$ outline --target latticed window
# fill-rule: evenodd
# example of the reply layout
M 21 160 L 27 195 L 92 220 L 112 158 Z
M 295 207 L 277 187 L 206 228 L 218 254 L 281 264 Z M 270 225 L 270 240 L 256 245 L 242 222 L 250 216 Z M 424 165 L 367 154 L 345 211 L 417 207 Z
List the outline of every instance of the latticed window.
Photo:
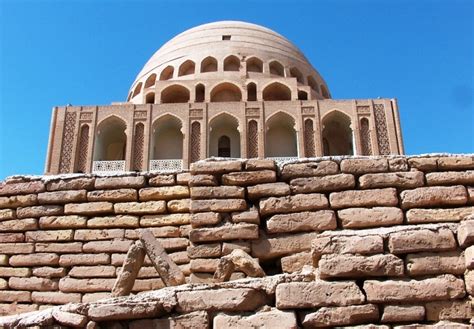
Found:
M 362 118 L 360 124 L 361 141 L 362 147 L 362 155 L 368 155 L 366 156 L 372 155 L 372 151 L 371 140 L 369 122 L 367 118 Z
M 306 119 L 304 123 L 304 137 L 305 153 L 305 157 L 315 157 L 315 152 L 314 133 L 313 120 L 309 119 Z
M 134 150 L 133 163 L 133 169 L 137 171 L 141 171 L 143 168 L 143 161 L 144 139 L 144 127 L 143 123 L 138 123 L 135 127 L 134 145 L 133 150 Z
M 256 121 L 255 120 L 251 120 L 248 124 L 248 157 L 251 158 L 257 158 L 258 156 L 258 125 Z
M 89 126 L 87 125 L 83 125 L 80 131 L 79 144 L 77 153 L 77 157 L 76 172 L 85 173 L 87 169 L 87 156 L 88 152 L 89 136 Z
M 381 155 L 390 155 L 390 145 L 388 135 L 386 119 L 385 113 L 385 109 L 383 104 L 375 104 L 374 109 L 376 129 L 377 139 L 378 139 L 379 153 Z
M 199 160 L 200 158 L 200 148 L 201 130 L 200 123 L 196 121 L 192 123 L 191 128 L 191 162 L 195 162 Z

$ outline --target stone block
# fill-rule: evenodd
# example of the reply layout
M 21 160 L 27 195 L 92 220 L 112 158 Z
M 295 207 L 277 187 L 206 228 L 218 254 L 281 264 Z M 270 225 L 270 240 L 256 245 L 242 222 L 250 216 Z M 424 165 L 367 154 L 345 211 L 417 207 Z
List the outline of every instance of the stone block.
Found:
M 213 273 L 215 272 L 218 266 L 220 259 L 218 258 L 198 258 L 196 259 L 192 259 L 190 262 L 190 267 L 192 272 L 196 272 Z
M 190 187 L 191 197 L 193 200 L 200 199 L 214 199 L 245 198 L 245 189 L 241 187 L 233 186 L 202 186 L 198 187 Z
M 474 207 L 461 207 L 459 208 L 446 208 L 424 209 L 420 209 L 416 208 L 408 210 L 406 213 L 407 223 L 413 224 L 424 223 L 451 222 L 458 222 L 467 218 L 474 215 Z
M 87 217 L 83 216 L 71 215 L 65 216 L 53 216 L 41 217 L 39 220 L 39 227 L 42 229 L 63 229 L 70 228 L 68 229 L 79 228 L 85 228 L 87 224 Z
M 59 290 L 62 292 L 79 292 L 83 293 L 98 292 L 110 292 L 114 284 L 115 279 L 107 278 L 83 279 L 78 279 L 66 277 L 59 280 Z
M 467 292 L 471 297 L 474 296 L 474 271 L 470 270 L 469 270 L 464 273 L 464 278 Z
M 450 156 L 448 157 L 441 157 L 437 159 L 438 167 L 441 170 L 457 170 L 474 169 L 474 157 L 472 156 Z
M 381 320 L 382 323 L 390 323 L 394 322 L 396 323 L 400 322 L 415 321 L 423 321 L 425 317 L 425 309 L 423 306 L 411 305 L 386 305 L 383 309 L 383 314 Z
M 222 219 L 222 215 L 221 213 L 209 212 L 205 212 L 201 213 L 191 214 L 191 224 L 193 228 L 216 225 L 220 223 Z
M 406 158 L 404 157 L 400 157 L 402 158 L 390 158 L 388 159 L 389 167 L 389 171 L 393 172 L 408 171 L 409 169 L 408 162 Z
M 259 239 L 252 242 L 252 256 L 257 257 L 261 260 L 265 260 L 310 250 L 311 246 L 311 242 L 317 235 L 317 233 L 312 232 L 310 233 L 303 233 L 287 235 L 283 235 L 275 237 L 269 237 L 264 234 L 261 234 Z
M 155 237 L 159 238 L 180 237 L 181 235 L 180 229 L 179 227 L 169 226 L 163 226 L 161 227 L 153 227 L 149 228 L 149 229 Z M 136 229 L 128 229 L 126 230 L 125 231 L 125 238 L 134 240 L 138 239 L 138 234 Z
M 45 191 L 45 186 L 42 181 L 38 180 L 39 181 L 34 181 L 14 183 L 10 183 L 0 182 L 0 196 L 5 196 L 25 194 L 30 194 L 39 193 Z
M 235 172 L 222 175 L 222 184 L 227 185 L 247 186 L 252 185 L 267 183 L 271 183 L 276 182 L 276 172 L 272 170 L 261 170 L 257 171 Z
M 301 193 L 328 192 L 340 191 L 342 190 L 353 189 L 355 186 L 355 180 L 353 175 L 349 174 L 337 174 L 335 175 L 324 176 L 318 177 L 298 178 L 290 180 L 291 189 L 292 193 L 296 194 Z
M 415 158 L 410 158 L 408 159 L 408 163 L 411 168 L 413 168 L 426 172 L 432 171 L 436 171 L 437 169 L 437 159 L 433 157 L 413 157 Z
M 208 174 L 196 174 L 198 175 L 193 175 L 190 177 L 189 184 L 190 187 L 201 186 L 217 186 L 218 182 L 216 176 Z
M 33 231 L 25 233 L 26 241 L 29 242 L 40 242 L 69 241 L 73 240 L 74 230 L 51 230 L 49 231 Z
M 4 290 L 0 290 L 0 301 L 3 302 L 13 302 L 11 303 L 20 302 L 31 302 L 31 292 L 29 291 L 24 291 Z
M 37 219 L 33 218 L 25 218 L 27 219 L 15 220 L 9 220 L 0 222 L 0 232 L 21 231 L 26 231 L 35 230 L 38 228 Z
M 321 210 L 321 211 L 293 213 L 289 214 L 274 215 L 267 220 L 267 233 L 288 233 L 293 232 L 316 231 L 335 230 L 337 226 L 336 216 L 333 210 Z
M 0 209 L 10 208 L 14 208 L 30 206 L 38 204 L 37 203 L 37 195 L 35 194 L 31 194 L 27 195 L 16 195 L 9 197 L 0 197 Z
M 115 277 L 116 271 L 114 266 L 73 266 L 67 275 L 71 277 L 86 278 L 92 278 L 97 277 L 95 278 L 106 277 Z
M 113 213 L 113 204 L 110 202 L 87 202 L 89 203 L 70 204 L 66 204 L 64 210 L 65 214 L 91 215 L 93 215 Z
M 123 238 L 125 230 L 123 229 L 80 229 L 75 231 L 74 240 L 83 241 L 106 240 L 110 239 Z
M 8 256 L 6 255 L 0 255 L 0 265 L 3 266 L 8 266 Z
M 83 202 L 87 201 L 87 190 L 64 190 L 66 191 L 44 192 L 38 194 L 38 204 L 60 204 L 72 202 Z
M 390 233 L 388 239 L 388 247 L 391 253 L 398 254 L 418 252 L 435 250 L 438 251 L 447 251 L 456 249 L 457 245 L 453 234 L 451 230 L 443 228 L 435 231 L 424 229 L 405 231 Z
M 301 163 L 285 164 L 281 170 L 281 177 L 283 180 L 287 180 L 295 178 L 303 177 L 324 176 L 336 174 L 339 172 L 339 167 L 337 163 L 333 161 L 322 161 L 318 162 L 311 162 Z
M 7 280 L 3 279 L 0 278 L 0 291 L 3 290 L 9 289 L 8 288 L 8 284 Z
M 137 194 L 137 190 L 133 189 L 115 189 L 111 190 L 97 190 L 91 191 L 87 193 L 87 200 L 93 202 L 100 201 L 123 202 L 132 201 L 136 201 L 138 198 Z
M 66 269 L 62 267 L 57 268 L 44 266 L 45 267 L 39 267 L 33 268 L 32 273 L 35 276 L 39 277 L 56 278 L 60 278 L 66 276 Z
M 128 324 L 130 329 L 157 328 L 199 328 L 209 328 L 209 317 L 206 311 L 199 311 L 181 315 L 177 315 L 166 318 L 154 319 L 144 319 L 132 321 Z
M 193 200 L 191 204 L 191 212 L 206 212 L 210 211 L 221 212 L 231 212 L 242 211 L 247 209 L 247 202 L 243 199 L 209 199 L 205 200 Z
M 247 187 L 247 194 L 249 199 L 259 199 L 265 197 L 272 197 L 285 196 L 290 194 L 290 189 L 289 185 L 283 182 L 276 182 L 274 183 L 265 183 Z
M 20 255 L 14 255 L 10 257 L 9 262 L 10 266 L 41 266 L 46 265 L 51 266 L 59 264 L 59 257 L 57 254 L 49 253 L 34 253 L 36 254 Z
M 245 170 L 249 171 L 262 170 L 266 169 L 271 170 L 276 170 L 275 161 L 271 159 L 248 159 L 245 163 Z
M 406 190 L 401 192 L 401 204 L 402 208 L 407 209 L 421 207 L 430 207 L 453 206 L 461 206 L 467 204 L 467 192 L 465 186 L 452 186 L 448 187 L 438 186 L 433 187 L 422 187 L 411 190 Z
M 81 294 L 75 293 L 51 292 L 50 291 L 46 292 L 34 291 L 31 295 L 31 299 L 33 303 L 50 304 L 58 304 L 77 303 L 81 303 Z
M 466 269 L 466 265 L 464 259 L 464 253 L 457 251 L 453 251 L 449 252 L 428 252 L 424 253 L 408 254 L 406 258 L 406 263 L 407 273 L 411 276 L 441 274 L 449 274 L 462 275 Z
M 136 279 L 132 288 L 132 292 L 143 292 L 161 289 L 165 287 L 165 285 L 161 279 L 154 278 L 152 279 Z
M 281 258 L 281 267 L 283 272 L 288 273 L 292 273 L 297 272 L 302 270 L 305 265 L 311 266 L 312 264 L 312 260 L 311 253 L 309 252 L 301 252 L 295 254 L 284 257 Z
M 25 239 L 24 234 L 25 233 L 0 233 L 0 244 L 3 243 L 24 242 Z
M 94 188 L 95 178 L 80 177 L 80 178 L 67 179 L 63 179 L 52 181 L 47 183 L 46 186 L 47 191 L 70 190 L 90 190 Z
M 93 241 L 84 243 L 83 248 L 83 252 L 90 253 L 105 253 L 122 252 L 126 252 L 134 241 L 128 240 L 110 240 L 108 241 Z
M 190 233 L 190 240 L 193 242 L 210 242 L 217 241 L 234 240 L 243 239 L 248 240 L 253 239 L 257 239 L 259 235 L 258 229 L 258 225 L 243 223 L 238 224 L 228 225 L 223 225 L 218 227 L 193 229 Z
M 19 290 L 42 291 L 54 291 L 58 289 L 58 282 L 47 278 L 31 277 L 9 277 L 8 284 L 10 289 Z
M 398 201 L 397 190 L 394 188 L 386 188 L 382 189 L 360 190 L 351 190 L 339 192 L 334 192 L 330 194 L 330 201 L 331 207 L 339 209 L 340 208 L 363 207 L 390 206 L 398 206 Z
M 0 246 L 0 253 L 5 254 L 29 254 L 34 252 L 34 244 L 32 243 L 18 243 L 12 242 L 14 243 L 1 243 Z
M 424 176 L 423 172 L 419 171 L 410 171 L 408 172 L 380 173 L 374 174 L 366 174 L 359 177 L 359 185 L 361 189 L 380 188 L 391 187 L 395 187 L 401 189 L 409 189 L 424 186 Z
M 187 248 L 187 251 L 189 258 L 193 259 L 198 258 L 205 258 L 220 257 L 221 255 L 221 244 L 219 243 L 208 243 L 210 244 L 206 244 L 192 245 Z
M 97 301 L 111 297 L 111 293 L 105 292 L 98 292 L 94 293 L 87 293 L 83 294 L 82 301 L 84 303 L 88 303 Z M 95 328 L 93 329 L 97 329 L 99 328 Z
M 123 215 L 114 215 L 116 216 L 96 217 L 90 218 L 87 222 L 87 227 L 90 228 L 133 228 L 139 226 L 139 219 L 137 216 Z
M 27 277 L 31 276 L 31 268 L 8 267 L 0 267 L 0 277 Z
M 425 305 L 426 311 L 426 318 L 428 321 L 451 320 L 468 320 L 472 319 L 473 315 L 471 308 L 471 302 L 468 298 L 463 300 L 458 300 L 442 301 L 430 302 Z
M 191 223 L 191 214 L 185 213 L 175 213 L 177 214 L 154 215 L 146 215 L 141 217 L 140 222 L 140 226 L 144 227 L 159 226 L 181 225 L 185 225 Z
M 182 199 L 178 200 L 171 200 L 167 202 L 167 208 L 168 212 L 173 213 L 181 213 L 190 212 L 191 206 L 191 199 Z
M 471 247 L 466 248 L 465 253 L 465 265 L 467 269 L 474 269 L 474 246 L 469 246 Z
M 258 210 L 254 207 L 253 207 L 249 209 L 249 210 L 241 212 L 235 212 L 231 213 L 231 219 L 232 223 L 250 223 L 259 225 L 260 223 L 260 218 Z
M 222 255 L 226 255 L 230 254 L 233 250 L 238 249 L 240 249 L 246 252 L 246 253 L 250 253 L 251 251 L 251 242 L 249 241 L 233 241 L 231 242 L 224 242 L 222 245 Z
M 365 305 L 337 307 L 322 307 L 315 312 L 306 314 L 302 321 L 303 327 L 321 327 L 332 326 L 349 325 L 378 322 L 379 318 L 379 310 L 377 306 L 372 304 Z
M 340 166 L 343 173 L 359 174 L 374 173 L 385 172 L 389 171 L 389 168 L 387 159 L 380 158 L 378 159 L 345 159 L 341 161 Z
M 323 209 L 328 207 L 328 200 L 324 194 L 319 194 L 316 193 L 312 194 L 301 194 L 282 197 L 272 197 L 265 199 L 260 200 L 259 204 L 260 212 L 262 216 L 280 213 L 286 213 L 307 211 L 318 210 Z
M 114 212 L 117 214 L 136 214 L 140 215 L 149 214 L 166 213 L 166 201 L 148 201 L 146 202 L 130 202 L 118 203 L 114 204 Z
M 298 282 L 282 283 L 277 286 L 276 291 L 276 307 L 279 309 L 295 309 L 312 308 L 326 306 L 344 306 L 364 303 L 365 297 L 355 282 L 349 281 L 328 282 L 328 281 L 317 280 L 308 282 Z
M 294 329 L 298 328 L 296 317 L 294 312 L 290 311 L 281 311 L 277 309 L 271 309 L 273 310 L 264 311 L 253 314 L 247 316 L 243 315 L 228 315 L 224 313 L 219 313 L 213 320 L 213 327 L 216 328 L 226 329 L 239 328 L 283 328 Z
M 469 246 L 474 244 L 474 220 L 466 220 L 468 221 L 464 221 L 459 225 L 457 235 L 457 239 L 461 247 L 465 248 Z
M 436 277 L 419 280 L 388 280 L 384 281 L 368 280 L 364 281 L 363 289 L 366 294 L 368 302 L 380 303 L 397 302 L 407 303 L 412 302 L 427 302 L 441 300 L 445 300 L 461 298 L 465 296 L 464 280 L 459 279 L 452 275 L 447 274 Z
M 430 173 L 426 174 L 427 185 L 474 185 L 474 170 L 469 170 L 465 171 L 457 172 L 459 171 L 442 172 L 438 172 Z
M 102 254 L 65 254 L 61 255 L 59 261 L 59 265 L 63 267 L 70 267 L 78 265 L 108 265 L 110 262 L 110 255 L 104 253 Z M 48 264 L 43 264 L 46 265 Z
M 170 186 L 175 184 L 176 183 L 175 176 L 172 174 L 167 174 L 165 175 L 157 175 L 153 177 L 150 177 L 148 181 L 149 185 L 154 187 L 161 186 Z
M 20 219 L 23 218 L 31 218 L 45 216 L 61 215 L 63 212 L 63 206 L 51 205 L 40 205 L 42 206 L 21 207 L 16 210 L 16 217 Z
M 13 209 L 0 209 L 0 221 L 9 220 L 15 219 L 16 217 L 16 211 Z
M 127 176 L 125 177 L 110 177 L 96 178 L 95 183 L 95 189 L 106 189 L 129 188 L 140 188 L 145 186 L 145 176 Z
M 240 171 L 242 168 L 242 162 L 238 160 L 234 161 L 230 160 L 231 161 L 200 161 L 192 163 L 190 168 L 191 174 L 220 174 Z
M 403 223 L 404 215 L 402 210 L 396 207 L 374 207 L 370 208 L 350 208 L 339 210 L 337 214 L 343 228 L 351 229 L 360 228 L 378 227 L 385 226 L 399 225 Z
M 192 176 L 190 172 L 184 172 L 180 173 L 177 173 L 176 176 L 176 183 L 179 185 L 189 185 L 190 183 L 191 176 Z
M 52 311 L 52 315 L 56 322 L 60 324 L 65 326 L 76 327 L 85 327 L 88 321 L 88 319 L 86 316 L 75 313 L 65 312 L 58 309 L 56 309 Z
M 177 185 L 175 186 L 153 187 L 143 188 L 139 190 L 139 197 L 140 201 L 171 200 L 176 199 L 187 198 L 190 196 L 189 192 L 189 188 L 186 186 Z
M 357 236 L 358 235 L 350 236 L 329 236 L 319 235 L 312 240 L 311 247 L 312 255 L 316 265 L 322 254 L 357 254 L 368 255 L 372 254 L 383 253 L 384 247 L 383 239 L 380 235 Z
M 371 256 L 354 255 L 346 254 L 332 254 L 328 255 L 323 255 L 318 264 L 321 279 L 332 278 L 361 278 L 373 276 L 381 277 L 383 276 L 398 277 L 404 275 L 404 264 L 402 259 L 390 254 L 379 254 Z

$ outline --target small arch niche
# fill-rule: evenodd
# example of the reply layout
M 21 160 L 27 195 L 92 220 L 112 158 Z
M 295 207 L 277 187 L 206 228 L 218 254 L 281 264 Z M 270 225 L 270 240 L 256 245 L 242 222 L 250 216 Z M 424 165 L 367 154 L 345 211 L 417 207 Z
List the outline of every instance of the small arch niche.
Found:
M 161 72 L 160 76 L 160 80 L 163 81 L 169 80 L 173 78 L 174 72 L 174 68 L 172 66 L 168 66 Z
M 153 92 L 146 94 L 145 103 L 148 104 L 154 104 L 155 102 L 155 93 Z
M 265 153 L 266 157 L 294 157 L 298 156 L 296 131 L 294 127 L 295 125 L 295 121 L 288 113 L 279 112 L 269 118 L 266 124 Z
M 251 72 L 262 73 L 263 71 L 263 63 L 259 58 L 253 57 L 247 60 L 247 72 Z
M 304 82 L 303 76 L 301 72 L 296 68 L 294 68 L 294 67 L 290 69 L 290 73 L 291 77 L 292 77 L 296 78 L 297 82 L 303 84 Z
M 306 91 L 298 90 L 298 100 L 308 100 L 308 95 Z
M 185 103 L 189 102 L 190 98 L 190 93 L 188 89 L 180 85 L 173 85 L 166 87 L 161 93 L 161 103 Z
M 247 100 L 250 101 L 256 101 L 257 99 L 257 88 L 255 83 L 252 82 L 247 85 Z
M 110 117 L 99 124 L 97 131 L 94 152 L 94 161 L 112 161 L 125 160 L 125 152 L 127 137 L 125 133 L 126 125 L 124 121 L 116 117 Z
M 240 61 L 238 57 L 233 55 L 232 55 L 225 58 L 224 63 L 224 71 L 239 71 L 240 69 Z
M 351 122 L 350 117 L 338 111 L 334 111 L 325 117 L 322 122 L 323 130 L 322 129 L 323 145 L 323 151 L 325 156 L 342 155 L 354 155 L 353 146 L 353 133 L 351 127 L 350 128 Z
M 193 61 L 189 60 L 186 61 L 180 65 L 178 73 L 178 76 L 183 76 L 190 75 L 195 73 L 195 64 Z
M 146 81 L 144 87 L 145 88 L 153 87 L 155 85 L 156 79 L 156 74 L 153 74 L 149 76 Z
M 195 88 L 195 101 L 198 102 L 204 102 L 205 98 L 205 86 L 202 84 L 197 84 Z
M 217 70 L 217 65 L 218 65 L 217 61 L 214 57 L 208 56 L 210 57 L 206 57 L 201 63 L 201 68 L 200 72 L 202 73 L 211 72 L 216 72 Z
M 266 101 L 278 101 L 291 100 L 291 92 L 290 88 L 283 84 L 278 82 L 275 82 L 265 87 L 263 91 L 263 100 Z
M 269 63 L 269 66 L 270 74 L 278 76 L 284 77 L 284 68 L 282 64 L 277 61 L 273 61 Z
M 231 83 L 223 83 L 214 87 L 211 92 L 211 102 L 226 102 L 241 101 L 242 99 L 242 95 L 240 89 L 235 85 Z
M 240 158 L 240 134 L 238 130 L 238 122 L 236 118 L 226 113 L 222 113 L 210 121 L 209 126 L 209 155 L 212 156 Z
M 141 91 L 142 86 L 142 82 L 141 82 L 135 87 L 132 97 L 133 98 L 138 95 Z

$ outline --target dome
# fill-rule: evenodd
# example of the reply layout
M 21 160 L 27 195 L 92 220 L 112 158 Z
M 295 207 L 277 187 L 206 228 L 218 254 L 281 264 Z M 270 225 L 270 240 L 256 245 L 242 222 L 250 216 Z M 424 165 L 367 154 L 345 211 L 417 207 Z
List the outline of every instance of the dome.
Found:
M 166 80 L 178 80 L 239 79 L 255 77 L 265 78 L 277 75 L 296 78 L 298 84 L 309 85 L 320 97 L 315 98 L 329 98 L 328 88 L 322 78 L 298 48 L 287 39 L 279 34 L 267 28 L 254 24 L 237 21 L 221 21 L 198 26 L 181 33 L 166 43 L 151 57 L 138 74 L 130 89 L 129 99 L 141 103 L 134 98 L 141 94 L 143 89 L 155 85 L 155 81 Z M 246 62 L 247 74 L 244 78 L 239 69 L 241 62 Z M 143 96 L 136 99 L 143 99 Z

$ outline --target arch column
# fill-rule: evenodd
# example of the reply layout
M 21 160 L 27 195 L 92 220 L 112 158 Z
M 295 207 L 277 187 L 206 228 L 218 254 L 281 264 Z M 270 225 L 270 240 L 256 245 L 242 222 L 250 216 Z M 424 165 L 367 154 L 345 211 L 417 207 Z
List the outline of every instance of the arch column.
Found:
M 362 144 L 360 136 L 360 128 L 359 121 L 357 115 L 357 105 L 355 101 L 353 101 L 352 104 L 352 111 L 350 128 L 352 129 L 353 139 L 353 147 L 354 155 L 359 155 L 363 153 L 362 150 Z

